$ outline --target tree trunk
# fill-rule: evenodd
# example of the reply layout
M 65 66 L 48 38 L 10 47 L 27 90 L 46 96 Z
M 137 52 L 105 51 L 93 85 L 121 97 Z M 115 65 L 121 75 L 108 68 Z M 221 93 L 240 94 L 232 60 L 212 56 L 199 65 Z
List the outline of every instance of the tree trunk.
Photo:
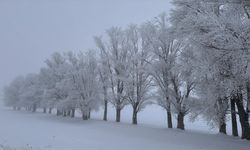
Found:
M 227 134 L 227 125 L 225 121 L 225 117 L 223 117 L 220 123 L 220 127 L 219 132 L 225 134 Z
M 74 118 L 75 116 L 75 109 L 70 110 L 72 111 L 71 114 L 71 118 Z
M 232 132 L 233 136 L 238 136 L 237 120 L 236 116 L 235 101 L 234 97 L 232 97 L 230 103 L 231 101 L 231 114 L 232 128 Z
M 121 113 L 121 109 L 120 108 L 116 108 L 116 122 L 120 122 Z
M 71 116 L 71 110 L 68 110 L 67 112 L 67 116 Z
M 247 103 L 246 108 L 247 118 L 249 118 L 250 108 L 250 81 L 248 81 L 247 84 L 247 89 L 246 87 L 247 91 Z
M 137 122 L 137 112 L 138 114 L 136 107 L 133 107 L 133 113 L 132 120 L 132 124 L 135 124 L 136 126 Z
M 167 116 L 168 128 L 173 128 L 172 121 L 171 107 L 169 104 L 167 111 Z
M 36 112 L 37 107 L 36 107 L 35 103 L 32 108 L 32 112 Z
M 219 132 L 225 134 L 226 134 L 226 121 L 225 123 L 226 117 L 226 111 L 228 108 L 227 109 L 228 105 L 225 109 L 224 107 L 225 101 L 227 105 L 227 102 L 228 104 L 226 96 L 225 98 L 219 98 L 218 101 L 219 106 L 217 106 L 219 109 L 219 114 L 218 114 L 220 118 L 219 119 Z
M 224 119 L 220 124 L 219 131 L 221 133 L 226 134 L 226 124 Z
M 66 117 L 67 115 L 67 114 L 66 110 L 63 110 L 63 117 Z
M 242 137 L 240 138 L 250 140 L 250 129 L 248 120 L 247 116 L 248 117 L 243 105 L 243 100 L 242 95 L 239 91 L 237 94 L 237 96 L 236 105 L 238 109 L 239 116 L 242 130 Z
M 84 120 L 88 120 L 89 116 L 89 113 L 85 112 L 83 112 L 82 115 L 82 119 Z
M 104 102 L 104 113 L 103 120 L 106 121 L 107 121 L 107 113 L 108 101 L 106 99 Z
M 46 108 L 44 107 L 43 109 L 43 113 L 46 113 Z
M 178 113 L 177 122 L 177 128 L 183 130 L 185 129 L 184 124 L 184 113 L 180 112 Z
M 247 107 L 249 111 L 250 109 L 250 81 L 248 81 L 247 84 Z
M 57 116 L 60 116 L 61 114 L 61 112 L 58 108 L 57 110 Z
M 91 110 L 89 110 L 88 117 L 89 120 L 91 117 Z
M 49 108 L 49 114 L 53 113 L 52 112 L 52 108 Z

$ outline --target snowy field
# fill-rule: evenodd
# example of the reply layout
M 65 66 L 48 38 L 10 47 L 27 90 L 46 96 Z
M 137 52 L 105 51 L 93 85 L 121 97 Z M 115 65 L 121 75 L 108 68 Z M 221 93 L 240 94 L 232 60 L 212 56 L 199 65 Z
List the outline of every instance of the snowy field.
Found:
M 124 110 L 123 123 L 116 123 L 112 121 L 106 122 L 99 120 L 102 114 L 98 112 L 91 115 L 94 119 L 88 121 L 84 121 L 79 118 L 70 118 L 58 117 L 54 115 L 39 113 L 32 113 L 23 111 L 19 112 L 4 108 L 0 108 L 0 117 L 1 121 L 0 126 L 0 150 L 9 150 L 10 147 L 22 150 L 84 150 L 111 150 L 115 149 L 120 150 L 136 150 L 140 149 L 147 150 L 216 150 L 249 150 L 250 142 L 232 137 L 213 133 L 216 131 L 211 130 L 201 121 L 195 124 L 187 123 L 187 131 L 173 130 L 166 129 L 164 126 L 164 120 L 158 120 L 164 118 L 163 114 L 159 113 L 160 109 L 156 109 L 150 113 L 143 112 L 139 117 L 139 123 L 142 124 L 138 126 L 127 124 L 130 120 L 128 110 Z M 115 119 L 110 113 L 111 120 Z M 146 117 L 148 114 L 148 120 Z

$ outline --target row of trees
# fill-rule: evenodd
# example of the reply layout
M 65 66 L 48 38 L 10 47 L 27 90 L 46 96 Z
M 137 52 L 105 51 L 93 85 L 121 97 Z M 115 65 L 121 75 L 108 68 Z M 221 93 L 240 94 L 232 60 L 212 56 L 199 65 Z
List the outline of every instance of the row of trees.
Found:
M 121 111 L 127 104 L 133 107 L 132 123 L 137 125 L 137 115 L 148 104 L 156 103 L 166 111 L 168 128 L 172 128 L 172 119 L 173 113 L 177 115 L 177 128 L 184 129 L 184 118 L 188 113 L 194 119 L 198 116 L 203 116 L 212 125 L 218 127 L 220 132 L 226 133 L 227 117 L 230 113 L 232 123 L 233 135 L 238 137 L 237 124 L 237 115 L 239 116 L 242 132 L 242 138 L 250 140 L 249 113 L 250 107 L 250 72 L 249 68 L 250 50 L 250 3 L 243 0 L 222 0 L 218 1 L 196 0 L 173 0 L 175 8 L 169 16 L 163 14 L 139 26 L 131 25 L 124 29 L 117 27 L 108 29 L 105 36 L 98 36 L 94 38 L 97 48 L 85 53 L 81 52 L 77 53 L 70 52 L 66 53 L 54 53 L 46 62 L 47 66 L 41 69 L 40 74 L 30 74 L 24 77 L 17 77 L 5 90 L 5 101 L 8 106 L 13 106 L 15 110 L 23 107 L 34 112 L 39 107 L 44 108 L 44 113 L 48 109 L 50 114 L 53 108 L 57 108 L 57 115 L 74 116 L 76 109 L 81 111 L 83 120 L 89 119 L 92 110 L 97 110 L 100 106 L 104 106 L 104 120 L 107 120 L 107 107 L 109 102 L 116 110 L 116 121 L 120 122 Z

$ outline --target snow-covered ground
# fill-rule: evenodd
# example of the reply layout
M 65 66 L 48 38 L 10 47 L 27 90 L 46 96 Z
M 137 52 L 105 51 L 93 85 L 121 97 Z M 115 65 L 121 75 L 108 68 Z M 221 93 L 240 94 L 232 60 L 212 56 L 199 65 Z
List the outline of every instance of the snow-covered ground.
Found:
M 8 146 L 22 150 L 26 149 L 33 150 L 102 150 L 111 150 L 115 149 L 122 150 L 136 150 L 140 149 L 147 150 L 197 150 L 197 149 L 201 150 L 233 150 L 237 149 L 242 150 L 249 150 L 250 146 L 250 142 L 238 138 L 217 134 L 210 134 L 191 131 L 191 122 L 187 124 L 188 131 L 172 130 L 164 128 L 164 121 L 165 120 L 159 121 L 161 115 L 156 112 L 150 113 L 149 119 L 146 119 L 141 113 L 141 119 L 139 120 L 142 125 L 137 126 L 126 123 L 120 123 L 99 121 L 98 118 L 101 118 L 100 113 L 96 113 L 92 114 L 94 119 L 88 121 L 84 121 L 79 118 L 66 118 L 53 115 L 38 113 L 33 113 L 22 111 L 12 111 L 11 109 L 1 108 L 0 111 L 0 150 L 9 150 Z M 192 128 L 192 130 L 199 129 L 196 131 L 205 130 L 204 126 L 199 126 L 198 123 Z M 125 110 L 125 115 L 123 115 L 123 122 L 127 122 L 130 121 Z M 156 123 L 163 123 L 162 125 L 156 125 Z

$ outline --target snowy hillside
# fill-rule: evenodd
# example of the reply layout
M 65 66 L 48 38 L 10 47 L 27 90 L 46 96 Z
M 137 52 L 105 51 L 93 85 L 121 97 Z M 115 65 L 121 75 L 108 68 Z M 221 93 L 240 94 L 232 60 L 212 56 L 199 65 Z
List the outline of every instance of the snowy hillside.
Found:
M 136 126 L 123 123 L 106 122 L 95 120 L 84 121 L 79 118 L 70 119 L 72 118 L 55 117 L 55 115 L 51 115 L 39 113 L 32 113 L 23 111 L 19 112 L 10 110 L 3 107 L 0 111 L 0 117 L 1 121 L 0 128 L 0 141 L 2 150 L 10 150 L 2 146 L 9 146 L 19 149 L 59 150 L 80 150 L 84 149 L 91 150 L 110 150 L 114 149 L 125 150 L 133 150 L 137 149 L 150 150 L 167 150 L 165 149 L 174 150 L 178 150 L 182 149 L 191 150 L 196 150 L 200 149 L 205 150 L 233 150 L 237 149 L 242 150 L 248 150 L 250 146 L 250 142 L 228 136 L 213 134 L 208 134 L 188 131 L 172 130 L 159 127 L 158 128 L 146 127 L 140 125 Z

